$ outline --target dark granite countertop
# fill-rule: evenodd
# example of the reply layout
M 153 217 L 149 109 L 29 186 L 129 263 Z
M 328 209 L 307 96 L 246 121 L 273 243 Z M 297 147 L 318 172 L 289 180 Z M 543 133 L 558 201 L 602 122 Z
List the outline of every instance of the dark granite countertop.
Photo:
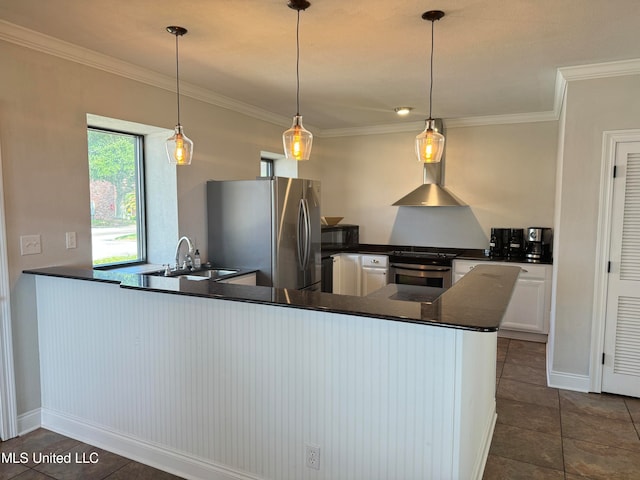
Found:
M 348 296 L 328 293 L 222 283 L 214 281 L 194 281 L 184 278 L 163 277 L 125 271 L 80 269 L 71 267 L 52 267 L 23 271 L 30 274 L 118 284 L 122 288 L 225 300 L 276 305 L 302 309 L 316 310 L 378 318 L 382 319 L 478 331 L 496 331 L 499 327 L 520 271 L 517 267 L 492 265 L 488 263 L 477 267 L 441 295 L 431 301 L 408 301 L 385 298 Z M 433 297 L 433 292 L 427 292 L 427 298 Z
M 413 252 L 425 252 L 455 254 L 455 259 L 466 260 L 475 260 L 491 262 L 526 263 L 545 264 L 552 264 L 553 260 L 551 258 L 539 260 L 533 260 L 525 258 L 514 258 L 494 257 L 486 255 L 483 249 L 448 248 L 440 247 L 399 246 L 393 245 L 366 244 L 361 244 L 347 248 L 338 250 L 322 250 L 322 257 L 325 258 L 332 255 L 342 253 L 376 254 L 391 255 L 394 251 Z

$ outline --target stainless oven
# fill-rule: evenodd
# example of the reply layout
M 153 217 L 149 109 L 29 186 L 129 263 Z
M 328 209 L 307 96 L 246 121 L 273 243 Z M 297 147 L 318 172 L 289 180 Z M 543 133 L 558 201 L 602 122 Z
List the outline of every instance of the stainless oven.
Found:
M 389 283 L 423 286 L 448 289 L 452 284 L 452 259 L 456 256 L 453 254 L 446 254 L 435 252 L 426 252 L 394 251 L 390 259 Z

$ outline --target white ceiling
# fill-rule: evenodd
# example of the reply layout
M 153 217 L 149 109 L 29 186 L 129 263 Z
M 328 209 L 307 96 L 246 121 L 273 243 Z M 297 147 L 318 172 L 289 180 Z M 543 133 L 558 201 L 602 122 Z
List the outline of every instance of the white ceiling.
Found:
M 428 114 L 428 58 L 430 47 L 431 23 L 420 18 L 423 12 L 434 9 L 445 10 L 446 16 L 435 24 L 433 115 L 447 119 L 494 115 L 507 115 L 553 111 L 557 68 L 640 58 L 640 1 L 632 0 L 353 0 L 311 0 L 312 6 L 301 14 L 301 111 L 306 125 L 326 130 L 422 121 Z M 180 39 L 180 78 L 184 82 L 285 117 L 295 114 L 295 11 L 287 7 L 287 0 L 5 0 L 0 3 L 0 19 L 171 77 L 175 75 L 175 38 L 164 30 L 167 25 L 185 26 L 190 32 Z M 409 117 L 401 118 L 392 113 L 394 107 L 403 105 L 416 108 Z M 185 110 L 183 124 L 189 118 Z

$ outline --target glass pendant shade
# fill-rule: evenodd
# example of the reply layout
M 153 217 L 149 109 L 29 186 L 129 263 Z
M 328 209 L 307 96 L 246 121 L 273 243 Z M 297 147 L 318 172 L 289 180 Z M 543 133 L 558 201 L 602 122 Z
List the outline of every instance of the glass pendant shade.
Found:
M 309 160 L 312 146 L 313 137 L 312 133 L 305 129 L 302 123 L 302 116 L 296 115 L 293 119 L 292 127 L 283 133 L 283 145 L 286 159 L 294 159 L 298 161 L 304 161 Z
M 190 165 L 192 160 L 193 148 L 193 141 L 188 138 L 184 133 L 180 120 L 180 93 L 179 70 L 179 60 L 178 39 L 187 33 L 187 29 L 179 26 L 166 26 L 167 32 L 175 36 L 176 70 L 176 92 L 177 114 L 177 124 L 175 127 L 174 133 L 171 137 L 167 139 L 165 145 L 168 159 L 170 164 L 177 165 Z
M 179 165 L 189 165 L 191 164 L 193 149 L 193 143 L 183 132 L 183 128 L 180 124 L 176 125 L 174 135 L 168 139 L 165 144 L 168 158 L 170 164 Z
M 417 160 L 421 163 L 437 163 L 441 161 L 445 142 L 445 137 L 435 129 L 433 120 L 429 118 L 425 130 L 416 136 L 415 145 Z

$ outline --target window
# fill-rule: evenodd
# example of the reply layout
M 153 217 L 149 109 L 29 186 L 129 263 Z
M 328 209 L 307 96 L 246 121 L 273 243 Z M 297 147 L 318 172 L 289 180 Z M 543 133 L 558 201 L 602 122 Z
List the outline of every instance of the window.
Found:
M 90 179 L 91 221 L 93 266 L 102 266 L 146 261 L 145 215 L 143 184 L 143 136 L 134 134 L 88 127 L 88 156 Z
M 260 169 L 261 169 L 260 173 L 261 177 L 273 177 L 274 175 L 274 159 L 264 158 L 265 157 L 261 158 Z

